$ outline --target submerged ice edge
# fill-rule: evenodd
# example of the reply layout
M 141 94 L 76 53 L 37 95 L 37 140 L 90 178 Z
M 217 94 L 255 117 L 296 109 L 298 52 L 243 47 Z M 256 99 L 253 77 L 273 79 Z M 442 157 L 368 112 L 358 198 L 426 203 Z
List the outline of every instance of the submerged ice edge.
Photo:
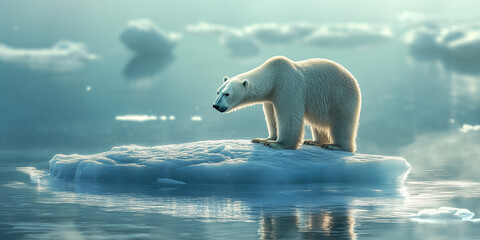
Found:
M 157 184 L 164 184 L 167 178 L 167 184 L 178 183 L 199 183 L 254 184 L 285 184 L 308 183 L 374 183 L 378 184 L 393 183 L 398 184 L 404 182 L 411 168 L 410 164 L 403 158 L 397 157 L 350 153 L 327 150 L 311 146 L 304 146 L 298 150 L 275 150 L 257 144 L 253 144 L 246 140 L 218 140 L 166 145 L 150 147 L 143 147 L 134 145 L 114 147 L 111 151 L 90 155 L 81 155 L 75 154 L 69 155 L 57 154 L 50 161 L 50 176 L 57 179 L 96 182 L 140 183 Z
M 26 174 L 30 177 L 30 181 L 35 184 L 39 185 L 42 184 L 42 178 L 43 178 L 49 175 L 46 171 L 36 169 L 35 167 L 17 167 L 16 170 L 22 172 Z
M 480 218 L 473 218 L 476 214 L 467 209 L 458 208 L 450 207 L 441 207 L 437 209 L 421 209 L 418 213 L 411 216 L 411 220 L 415 222 L 424 223 L 440 223 L 461 222 L 471 222 L 480 223 Z

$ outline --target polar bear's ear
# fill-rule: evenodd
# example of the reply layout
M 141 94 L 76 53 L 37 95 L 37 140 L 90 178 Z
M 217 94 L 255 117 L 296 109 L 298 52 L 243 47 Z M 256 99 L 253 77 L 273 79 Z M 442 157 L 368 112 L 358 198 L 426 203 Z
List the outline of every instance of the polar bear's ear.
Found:
M 245 80 L 242 81 L 242 85 L 246 88 L 248 86 L 249 82 L 246 78 Z
M 229 79 L 227 76 L 224 76 L 223 79 L 224 83 L 225 82 Z

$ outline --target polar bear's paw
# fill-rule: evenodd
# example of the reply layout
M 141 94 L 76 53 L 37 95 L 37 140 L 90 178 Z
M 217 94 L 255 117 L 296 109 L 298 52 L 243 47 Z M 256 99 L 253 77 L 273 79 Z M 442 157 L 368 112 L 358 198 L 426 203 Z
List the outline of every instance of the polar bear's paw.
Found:
M 264 147 L 265 146 L 275 149 L 296 149 L 296 147 L 292 147 L 285 144 L 280 143 L 275 141 L 268 141 L 264 143 Z
M 305 145 L 310 145 L 314 146 L 321 147 L 324 145 L 326 145 L 326 144 L 316 141 L 310 140 L 306 140 L 302 143 Z
M 333 144 L 325 144 L 321 145 L 322 148 L 330 150 L 344 151 L 344 150 L 341 146 Z
M 252 139 L 251 142 L 254 143 L 258 143 L 265 144 L 265 143 L 270 141 L 274 141 L 277 139 L 267 138 L 254 138 L 256 139 Z
M 262 143 L 263 144 L 267 141 L 269 140 L 262 138 L 254 138 L 256 139 L 252 139 L 251 142 L 254 143 Z

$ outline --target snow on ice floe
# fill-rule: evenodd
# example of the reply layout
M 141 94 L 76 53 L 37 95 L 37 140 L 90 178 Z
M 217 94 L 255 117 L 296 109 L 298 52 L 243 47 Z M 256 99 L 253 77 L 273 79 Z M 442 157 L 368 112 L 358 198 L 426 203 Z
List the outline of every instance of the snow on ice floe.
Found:
M 416 214 L 412 216 L 412 220 L 417 222 L 428 223 L 440 223 L 460 221 L 480 222 L 479 218 L 474 219 L 474 213 L 467 209 L 456 208 L 450 207 L 441 207 L 437 209 L 422 209 Z
M 50 176 L 62 180 L 78 180 L 94 182 L 151 183 L 216 183 L 239 184 L 272 184 L 345 182 L 350 183 L 402 183 L 406 178 L 410 170 L 410 166 L 406 160 L 400 157 L 394 157 L 351 153 L 326 150 L 311 146 L 304 146 L 299 150 L 274 150 L 258 144 L 253 144 L 246 140 L 222 140 L 220 141 L 206 141 L 150 147 L 144 147 L 133 145 L 115 147 L 106 152 L 90 155 L 81 155 L 75 154 L 69 155 L 57 154 L 50 161 Z

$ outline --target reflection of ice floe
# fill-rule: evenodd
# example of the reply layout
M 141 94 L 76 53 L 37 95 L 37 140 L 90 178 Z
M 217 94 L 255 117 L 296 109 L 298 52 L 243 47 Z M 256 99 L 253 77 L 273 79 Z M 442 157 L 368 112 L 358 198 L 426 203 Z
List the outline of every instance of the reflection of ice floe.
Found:
M 149 121 L 158 120 L 158 117 L 154 115 L 117 115 L 115 118 L 115 120 L 120 121 L 127 121 L 142 122 Z
M 354 183 L 403 183 L 410 170 L 410 166 L 404 158 L 331 151 L 309 146 L 304 146 L 299 150 L 275 150 L 243 140 L 225 140 L 223 141 L 207 141 L 182 144 L 176 144 L 152 147 L 142 147 L 134 145 L 115 147 L 110 151 L 92 155 L 80 155 L 76 154 L 68 155 L 58 154 L 50 160 L 50 176 L 61 180 L 81 180 L 95 182 L 154 183 L 160 178 L 166 178 L 187 183 L 221 183 L 244 184 L 281 184 L 304 183 L 339 182 Z
M 124 70 L 124 74 L 127 79 L 135 80 L 142 79 L 154 76 L 160 72 L 173 62 L 174 58 L 170 53 L 166 55 L 138 55 L 131 59 L 131 60 L 126 66 Z
M 380 185 L 376 184 L 372 185 L 299 184 L 285 185 L 261 185 L 197 184 L 191 184 L 173 183 L 169 180 L 161 179 L 161 184 L 155 185 L 105 184 L 82 182 L 71 183 L 47 178 L 44 191 L 53 194 L 39 201 L 50 204 L 61 204 L 70 203 L 91 206 L 97 206 L 106 211 L 116 211 L 142 213 L 159 213 L 179 217 L 205 221 L 254 221 L 258 215 L 272 222 L 281 222 L 285 217 L 290 217 L 293 211 L 297 220 L 292 226 L 303 230 L 316 227 L 307 223 L 320 215 L 327 216 L 327 222 L 343 225 L 351 223 L 354 217 L 352 213 L 337 209 L 339 205 L 349 205 L 360 208 L 375 198 L 375 204 L 391 204 L 393 200 L 402 198 L 403 186 Z M 266 234 L 274 229 L 262 222 L 261 226 Z M 332 210 L 328 210 L 331 206 L 335 206 Z
M 241 184 L 237 185 L 221 184 L 183 184 L 160 178 L 161 185 L 145 185 L 119 184 L 111 183 L 105 184 L 80 181 L 75 182 L 59 181 L 46 177 L 44 191 L 51 193 L 46 196 L 40 197 L 39 202 L 50 204 L 63 204 L 67 203 L 98 207 L 105 211 L 114 211 L 142 213 L 157 213 L 196 220 L 221 222 L 232 221 L 252 222 L 260 219 L 259 231 L 266 236 L 282 234 L 283 229 L 279 229 L 278 226 L 287 226 L 295 232 L 314 231 L 321 225 L 325 227 L 321 230 L 330 237 L 354 234 L 355 219 L 359 215 L 348 208 L 364 208 L 363 214 L 370 216 L 372 202 L 376 205 L 398 205 L 397 201 L 401 201 L 403 194 L 403 186 L 382 185 L 378 183 L 368 184 L 302 184 L 280 185 L 259 185 Z M 345 209 L 341 206 L 350 206 Z M 387 207 L 389 213 L 392 209 Z
M 468 209 L 464 209 L 449 207 L 441 207 L 437 209 L 422 209 L 416 214 L 412 216 L 412 220 L 417 222 L 430 223 L 440 223 L 456 221 L 480 222 L 480 219 L 473 219 L 475 214 Z
M 158 74 L 173 62 L 174 58 L 172 54 L 172 50 L 176 45 L 181 37 L 181 35 L 177 33 L 169 33 L 163 30 L 152 21 L 148 19 L 139 19 L 129 21 L 125 29 L 120 36 L 121 41 L 125 44 L 125 46 L 137 53 L 137 55 L 131 59 L 124 69 L 124 76 L 130 80 L 140 81 L 139 85 L 150 85 Z
M 129 62 L 124 69 L 124 75 L 127 79 L 135 81 L 153 81 L 156 75 L 157 75 L 161 72 L 174 61 L 174 56 L 171 54 L 164 54 L 162 55 L 138 55 L 132 58 Z

